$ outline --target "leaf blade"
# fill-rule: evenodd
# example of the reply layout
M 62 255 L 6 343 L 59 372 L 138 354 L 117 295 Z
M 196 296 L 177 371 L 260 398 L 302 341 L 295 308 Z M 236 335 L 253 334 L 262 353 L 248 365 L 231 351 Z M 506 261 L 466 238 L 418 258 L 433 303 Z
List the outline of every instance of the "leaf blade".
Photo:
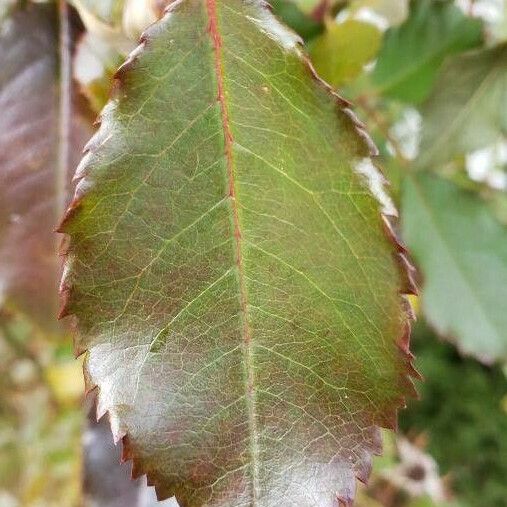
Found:
M 184 505 L 275 505 L 284 500 L 307 506 L 336 504 L 336 490 L 346 503 L 353 497 L 354 475 L 366 480 L 372 452 L 379 452 L 378 424 L 393 426 L 396 410 L 412 389 L 406 352 L 407 315 L 400 293 L 403 276 L 380 213 L 379 196 L 385 212 L 393 212 L 380 178 L 368 158 L 371 148 L 364 132 L 347 108 L 313 77 L 295 35 L 286 31 L 260 4 L 233 0 L 218 2 L 181 1 L 146 34 L 143 45 L 120 72 L 117 96 L 104 110 L 102 125 L 78 171 L 77 197 L 61 228 L 72 236 L 65 285 L 68 312 L 78 315 L 81 333 L 76 344 L 78 351 L 88 350 L 88 383 L 100 386 L 99 414 L 109 411 L 117 438 L 126 435 L 126 456 L 134 458 L 134 474 L 147 473 L 162 498 L 175 494 Z M 304 397 L 320 399 L 305 406 Z M 318 476 L 318 485 L 303 479 Z M 310 148 L 301 145 L 302 131 Z M 119 351 L 123 366 L 117 369 Z

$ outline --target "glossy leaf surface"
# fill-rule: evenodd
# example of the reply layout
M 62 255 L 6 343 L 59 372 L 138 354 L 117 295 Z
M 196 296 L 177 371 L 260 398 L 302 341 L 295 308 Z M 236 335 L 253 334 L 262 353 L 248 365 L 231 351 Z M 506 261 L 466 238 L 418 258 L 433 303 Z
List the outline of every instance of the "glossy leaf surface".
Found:
M 507 295 L 507 229 L 497 221 L 476 193 L 462 190 L 453 184 L 437 177 L 421 174 L 416 177 L 407 179 L 404 185 L 402 211 L 404 237 L 421 269 L 424 278 L 423 309 L 427 318 L 440 333 L 455 342 L 461 350 L 488 362 L 507 359 L 507 338 L 505 332 L 507 324 L 507 315 L 504 308 Z
M 355 476 L 367 480 L 372 453 L 380 452 L 378 425 L 394 427 L 397 410 L 411 392 L 406 305 L 399 292 L 406 291 L 407 276 L 399 249 L 392 243 L 385 216 L 396 213 L 383 189 L 383 180 L 369 159 L 372 144 L 344 101 L 333 95 L 313 74 L 295 35 L 283 28 L 260 2 L 182 0 L 143 36 L 143 43 L 119 72 L 115 96 L 103 112 L 101 126 L 77 172 L 77 195 L 61 227 L 71 236 L 64 287 L 65 313 L 76 314 L 79 324 L 78 351 L 88 350 L 87 373 L 89 385 L 99 385 L 99 414 L 109 411 L 116 438 L 124 436 L 125 456 L 134 458 L 134 474 L 147 473 L 162 499 L 175 494 L 181 506 L 268 506 L 329 507 L 353 500 Z
M 479 20 L 466 17 L 458 8 L 450 2 L 427 0 L 412 0 L 409 18 L 402 25 L 390 29 L 387 34 L 372 76 L 373 82 L 379 92 L 390 97 L 413 103 L 419 103 L 427 97 L 431 90 L 441 64 L 446 56 L 478 46 L 482 41 L 482 25 Z
M 81 149 L 91 132 L 87 119 L 73 112 L 71 85 L 65 82 L 62 88 L 59 74 L 65 74 L 61 60 L 59 24 L 55 5 L 30 5 L 15 10 L 12 16 L 7 17 L 2 21 L 0 40 L 0 130 L 2 134 L 0 138 L 0 302 L 14 305 L 33 318 L 46 329 L 55 330 L 58 303 L 57 290 L 61 262 L 57 254 L 59 239 L 52 231 L 67 204 L 69 167 L 75 168 L 81 154 Z M 66 40 L 68 47 L 62 51 L 70 51 L 70 40 Z

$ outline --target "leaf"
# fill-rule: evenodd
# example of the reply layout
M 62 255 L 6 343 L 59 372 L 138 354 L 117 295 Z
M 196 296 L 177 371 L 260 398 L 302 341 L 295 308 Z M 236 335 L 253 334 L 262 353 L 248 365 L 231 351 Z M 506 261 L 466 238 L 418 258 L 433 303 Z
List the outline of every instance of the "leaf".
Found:
M 475 192 L 468 192 L 442 179 L 422 173 L 405 180 L 402 197 L 403 235 L 421 269 L 424 278 L 423 301 L 423 310 L 427 318 L 439 333 L 456 343 L 460 350 L 487 362 L 507 360 L 507 316 L 504 307 L 507 296 L 507 229 L 496 221 L 489 209 Z
M 306 40 L 312 39 L 321 33 L 324 29 L 324 24 L 314 20 L 311 16 L 300 9 L 299 5 L 291 0 L 271 0 L 269 4 L 273 7 L 273 12 L 285 23 L 302 37 Z
M 379 48 L 381 40 L 381 34 L 378 28 L 369 23 L 355 20 L 348 20 L 338 24 L 336 23 L 329 24 L 326 31 L 313 42 L 310 53 L 314 65 L 320 76 L 335 87 L 349 82 L 360 74 L 365 64 L 374 58 Z
M 117 51 L 108 43 L 92 32 L 86 32 L 78 42 L 74 58 L 74 67 L 73 71 L 75 79 L 79 83 L 81 91 L 89 101 L 90 106 L 96 113 L 100 112 L 108 100 L 113 77 L 116 70 L 123 61 L 122 55 Z
M 507 49 L 507 43 L 494 48 L 460 55 L 447 62 L 438 79 L 434 91 L 423 107 L 423 127 L 421 150 L 421 156 L 418 166 L 433 168 L 450 160 L 455 156 L 473 151 L 494 142 L 503 134 L 507 134 Z
M 68 166 L 75 167 L 86 137 L 91 134 L 88 119 L 78 114 L 77 108 L 72 105 L 72 96 L 67 57 L 71 47 L 63 47 L 60 56 L 57 10 L 54 5 L 29 5 L 23 9 L 19 8 L 2 23 L 0 41 L 0 67 L 2 71 L 0 79 L 0 173 L 0 301 L 15 305 L 48 330 L 55 330 L 58 301 L 56 295 L 60 270 L 60 260 L 57 254 L 59 239 L 52 231 L 67 203 Z M 70 45 L 68 29 L 65 24 L 62 28 L 62 37 L 66 38 L 66 46 Z M 61 83 L 58 78 L 59 71 L 62 76 Z
M 372 454 L 380 451 L 379 425 L 393 427 L 404 397 L 412 392 L 406 303 L 399 293 L 407 289 L 406 261 L 392 242 L 386 215 L 394 213 L 380 176 L 368 157 L 372 148 L 364 131 L 346 104 L 313 75 L 296 36 L 279 24 L 262 3 L 239 0 L 180 1 L 144 35 L 142 44 L 120 70 L 114 96 L 103 112 L 102 125 L 77 171 L 77 194 L 60 229 L 71 236 L 63 288 L 65 304 L 62 314 L 75 314 L 79 324 L 76 351 L 88 351 L 86 363 L 88 385 L 100 388 L 98 415 L 109 412 L 116 439 L 124 437 L 124 456 L 134 460 L 134 476 L 146 473 L 162 499 L 174 494 L 182 506 L 297 505 L 301 507 L 335 507 L 337 494 L 347 505 L 354 495 L 354 475 L 366 481 Z
M 107 39 L 114 45 L 114 49 L 120 50 L 131 45 L 128 41 L 136 41 L 143 30 L 161 16 L 164 9 L 171 0 L 70 0 L 79 12 L 84 24 L 89 32 L 103 39 Z M 130 51 L 131 47 L 126 52 Z
M 378 93 L 407 102 L 418 104 L 426 98 L 431 90 L 441 64 L 446 56 L 479 46 L 482 42 L 482 24 L 479 20 L 468 18 L 455 6 L 450 2 L 427 0 L 412 0 L 409 18 L 400 26 L 388 30 L 371 79 Z

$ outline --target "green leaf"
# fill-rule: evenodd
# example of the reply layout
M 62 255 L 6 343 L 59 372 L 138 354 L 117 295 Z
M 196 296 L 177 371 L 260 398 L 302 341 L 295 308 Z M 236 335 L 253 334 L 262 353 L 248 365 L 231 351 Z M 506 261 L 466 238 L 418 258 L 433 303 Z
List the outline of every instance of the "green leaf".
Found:
M 59 29 L 56 5 L 29 5 L 25 8 L 20 8 L 2 22 L 0 34 L 0 66 L 2 70 L 0 80 L 0 150 L 0 303 L 15 306 L 33 318 L 47 330 L 55 331 L 58 300 L 56 295 L 60 273 L 60 260 L 57 254 L 58 246 L 61 239 L 52 232 L 68 202 L 69 167 L 76 167 L 84 141 L 92 132 L 89 120 L 81 115 L 73 101 L 73 92 L 70 79 L 70 29 L 65 22 Z M 66 43 L 60 50 L 59 45 L 60 32 Z
M 504 307 L 507 299 L 507 229 L 495 220 L 490 210 L 475 192 L 468 192 L 443 179 L 421 173 L 405 180 L 402 198 L 403 235 L 421 269 L 424 280 L 423 299 L 423 309 L 427 318 L 439 333 L 456 343 L 460 350 L 488 362 L 496 360 L 505 361 L 507 357 L 507 314 Z
M 324 24 L 316 21 L 308 14 L 302 11 L 298 5 L 291 0 L 271 0 L 269 4 L 273 7 L 273 12 L 285 23 L 302 37 L 306 40 L 312 39 L 321 33 L 324 29 Z
M 86 32 L 78 42 L 74 58 L 74 64 L 73 73 L 76 80 L 80 84 L 80 89 L 83 94 L 88 100 L 90 106 L 96 113 L 100 112 L 108 100 L 114 74 L 124 59 L 122 55 L 108 43 L 92 32 Z
M 507 43 L 494 48 L 460 55 L 448 61 L 440 74 L 433 93 L 423 107 L 423 128 L 420 159 L 417 164 L 422 167 L 435 168 L 457 156 L 493 143 L 502 135 L 507 134 Z
M 71 236 L 64 282 L 65 314 L 76 314 L 80 328 L 76 351 L 88 351 L 86 365 L 88 384 L 99 386 L 99 416 L 108 410 L 116 438 L 124 437 L 126 457 L 134 458 L 134 476 L 146 472 L 161 498 L 175 495 L 184 506 L 297 505 L 301 507 L 334 507 L 337 495 L 346 503 L 354 496 L 354 475 L 366 481 L 373 452 L 380 452 L 379 425 L 393 427 L 404 397 L 413 392 L 408 346 L 408 319 L 402 291 L 408 290 L 404 259 L 392 242 L 386 215 L 394 213 L 380 176 L 368 157 L 372 148 L 364 131 L 346 104 L 313 75 L 295 34 L 281 26 L 259 0 L 188 0 L 179 2 L 143 36 L 143 42 L 119 72 L 115 95 L 103 112 L 102 125 L 76 173 L 78 192 L 60 229 Z
M 380 30 L 371 24 L 355 20 L 348 20 L 340 24 L 333 23 L 328 25 L 326 31 L 313 42 L 310 53 L 314 66 L 321 77 L 335 87 L 349 82 L 360 74 L 365 64 L 372 60 L 380 47 L 381 35 Z
M 401 26 L 392 28 L 387 32 L 372 78 L 373 83 L 379 93 L 400 100 L 416 104 L 422 102 L 429 94 L 444 58 L 448 55 L 478 46 L 482 43 L 482 24 L 479 20 L 468 18 L 455 6 L 450 2 L 427 0 L 412 0 L 409 18 Z

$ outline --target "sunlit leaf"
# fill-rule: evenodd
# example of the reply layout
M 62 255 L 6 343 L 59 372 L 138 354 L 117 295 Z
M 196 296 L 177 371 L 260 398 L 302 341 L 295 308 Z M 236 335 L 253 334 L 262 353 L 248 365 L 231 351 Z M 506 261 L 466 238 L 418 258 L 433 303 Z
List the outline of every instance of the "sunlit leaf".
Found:
M 411 393 L 406 304 L 400 293 L 410 290 L 403 256 L 395 246 L 386 216 L 396 213 L 383 189 L 383 180 L 369 159 L 372 148 L 364 131 L 345 103 L 313 75 L 296 36 L 280 25 L 260 2 L 237 0 L 189 0 L 173 3 L 173 9 L 143 37 L 143 43 L 119 72 L 113 100 L 104 108 L 101 128 L 77 171 L 78 190 L 61 229 L 71 235 L 64 286 L 65 312 L 77 315 L 80 332 L 75 345 L 78 351 L 87 350 L 87 383 L 99 386 L 99 414 L 109 411 L 115 438 L 124 437 L 125 455 L 134 459 L 134 474 L 147 473 L 162 499 L 174 494 L 184 506 L 297 505 L 301 507 L 332 507 L 338 498 L 349 504 L 354 494 L 354 476 L 367 479 L 372 453 L 380 451 L 379 425 L 393 427 L 404 397 Z
M 372 78 L 378 93 L 408 102 L 419 103 L 429 94 L 443 60 L 448 55 L 478 46 L 482 41 L 482 24 L 479 20 L 466 17 L 460 10 L 450 2 L 427 0 L 412 0 L 409 18 L 400 26 L 388 30 Z
M 342 23 L 330 23 L 325 32 L 312 43 L 310 54 L 316 69 L 320 76 L 335 87 L 348 82 L 359 75 L 363 69 L 364 65 L 374 58 L 379 48 L 381 40 L 381 32 L 374 25 L 356 20 L 348 20 Z
M 13 304 L 35 319 L 47 329 L 54 330 L 58 304 L 56 295 L 61 261 L 57 254 L 60 238 L 52 232 L 58 219 L 67 204 L 69 169 L 75 167 L 86 137 L 92 134 L 88 119 L 81 116 L 72 103 L 72 89 L 69 76 L 69 61 L 64 58 L 70 55 L 70 40 L 66 41 L 66 46 L 59 50 L 59 29 L 55 5 L 29 5 L 25 8 L 21 8 L 3 21 L 0 39 L 0 256 L 0 303 Z M 63 29 L 65 36 L 69 39 L 69 30 Z
M 439 333 L 456 343 L 459 349 L 484 361 L 502 360 L 507 360 L 507 314 L 504 309 L 507 296 L 507 229 L 495 219 L 490 210 L 475 192 L 468 192 L 442 179 L 424 174 L 415 177 L 407 178 L 403 190 L 402 216 L 404 237 L 421 269 L 424 281 L 422 305 L 426 317 Z
M 493 143 L 502 135 L 507 134 L 507 44 L 493 48 L 458 56 L 448 61 L 440 74 L 433 93 L 423 107 L 423 129 L 421 154 L 418 165 L 433 169 L 455 157 Z

